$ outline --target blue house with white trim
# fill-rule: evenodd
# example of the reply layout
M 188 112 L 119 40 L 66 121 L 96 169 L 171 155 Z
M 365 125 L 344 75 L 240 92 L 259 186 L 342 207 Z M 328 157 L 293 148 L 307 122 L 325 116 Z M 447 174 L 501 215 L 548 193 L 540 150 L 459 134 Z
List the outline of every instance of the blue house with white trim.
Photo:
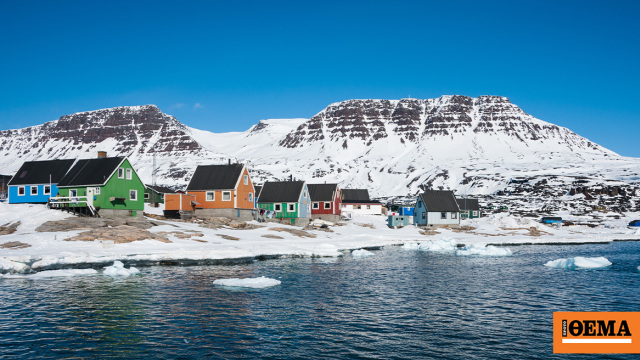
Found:
M 22 203 L 47 203 L 52 195 L 54 196 L 58 193 L 57 184 L 64 177 L 74 163 L 75 159 L 67 159 L 63 160 L 29 161 L 25 162 L 8 183 L 9 204 Z

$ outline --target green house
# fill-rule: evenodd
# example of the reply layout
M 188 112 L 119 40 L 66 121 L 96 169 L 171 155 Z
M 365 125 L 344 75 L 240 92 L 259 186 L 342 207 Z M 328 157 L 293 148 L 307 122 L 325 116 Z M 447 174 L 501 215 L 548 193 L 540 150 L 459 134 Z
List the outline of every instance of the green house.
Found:
M 472 198 L 456 198 L 456 201 L 460 209 L 460 219 L 466 219 L 481 218 L 481 212 L 479 204 L 478 199 Z
M 96 212 L 99 216 L 114 217 L 131 216 L 135 217 L 142 214 L 144 207 L 144 195 L 145 187 L 128 160 L 123 157 L 97 157 L 99 158 L 78 160 L 65 176 L 58 184 L 58 197 L 65 200 L 60 205 L 56 205 L 56 198 L 51 199 L 55 207 L 78 208 L 92 208 L 90 212 Z
M 266 182 L 262 187 L 257 203 L 261 218 L 291 219 L 291 224 L 303 224 L 307 223 L 311 216 L 311 201 L 306 183 L 303 181 L 285 181 L 283 182 Z
M 145 185 L 144 199 L 145 203 L 155 203 L 164 204 L 164 200 L 165 194 L 172 194 L 176 193 L 176 191 L 166 187 L 150 185 Z

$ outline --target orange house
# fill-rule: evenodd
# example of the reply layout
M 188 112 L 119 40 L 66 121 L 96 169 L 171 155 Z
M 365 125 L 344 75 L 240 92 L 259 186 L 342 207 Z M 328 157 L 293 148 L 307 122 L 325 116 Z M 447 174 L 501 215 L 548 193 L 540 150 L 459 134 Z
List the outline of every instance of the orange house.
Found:
M 198 166 L 186 190 L 187 194 L 195 196 L 194 207 L 196 217 L 228 217 L 249 220 L 253 219 L 254 201 L 255 191 L 248 170 L 244 164 L 230 164 L 226 165 L 210 165 Z

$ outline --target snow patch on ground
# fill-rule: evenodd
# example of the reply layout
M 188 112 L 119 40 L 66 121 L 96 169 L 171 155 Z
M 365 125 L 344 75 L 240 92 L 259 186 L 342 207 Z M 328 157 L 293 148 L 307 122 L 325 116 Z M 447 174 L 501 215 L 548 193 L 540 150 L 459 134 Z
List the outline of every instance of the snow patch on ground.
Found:
M 119 261 L 114 261 L 113 265 L 105 268 L 103 272 L 104 275 L 108 275 L 114 277 L 122 276 L 123 277 L 127 277 L 131 275 L 137 274 L 141 271 L 134 267 L 125 268 L 123 263 Z
M 510 256 L 513 254 L 509 248 L 492 246 L 493 245 L 485 245 L 477 244 L 475 245 L 471 245 L 467 247 L 460 249 L 456 250 L 456 255 L 463 256 L 470 256 L 474 255 L 479 256 Z
M 552 268 L 558 268 L 571 270 L 578 269 L 599 268 L 606 267 L 612 265 L 612 264 L 607 258 L 603 257 L 595 257 L 591 258 L 580 257 L 576 257 L 572 258 L 552 260 L 543 265 Z
M 409 251 L 415 250 L 419 250 L 420 246 L 420 244 L 416 242 L 405 242 L 403 245 L 403 249 Z
M 256 278 L 244 278 L 242 279 L 238 278 L 218 279 L 213 281 L 213 284 L 216 285 L 232 287 L 260 288 L 265 288 L 280 285 L 281 281 L 275 279 L 269 278 L 263 276 Z
M 376 255 L 372 252 L 367 250 L 361 249 L 357 249 L 359 250 L 353 250 L 351 254 L 353 258 L 361 258 L 374 256 Z

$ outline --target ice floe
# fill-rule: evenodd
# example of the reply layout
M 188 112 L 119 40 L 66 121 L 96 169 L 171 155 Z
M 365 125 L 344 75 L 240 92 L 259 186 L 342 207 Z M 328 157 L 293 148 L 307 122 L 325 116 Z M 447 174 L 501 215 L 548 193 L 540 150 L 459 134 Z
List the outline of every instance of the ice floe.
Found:
M 463 256 L 508 256 L 512 255 L 511 249 L 504 247 L 499 247 L 491 245 L 474 244 L 460 249 L 456 250 L 456 255 Z
M 603 257 L 594 257 L 590 258 L 580 257 L 573 257 L 575 258 L 560 259 L 549 261 L 543 266 L 554 268 L 558 268 L 571 270 L 580 268 L 584 269 L 593 268 L 600 268 L 612 265 L 612 264 L 607 258 Z
M 415 242 L 405 242 L 403 245 L 403 249 L 408 251 L 413 250 L 417 250 L 420 248 L 420 244 Z
M 275 279 L 269 278 L 263 276 L 256 278 L 238 278 L 218 279 L 213 281 L 213 284 L 216 285 L 232 287 L 262 288 L 264 288 L 279 285 L 281 284 L 281 281 Z
M 38 272 L 33 274 L 21 275 L 14 275 L 6 274 L 1 277 L 8 278 L 17 278 L 38 279 L 42 279 L 60 277 L 82 276 L 85 275 L 94 275 L 98 273 L 95 269 L 66 269 L 62 270 L 50 270 Z
M 456 241 L 454 239 L 446 238 L 436 240 L 432 240 L 420 243 L 419 250 L 423 251 L 442 252 L 455 252 L 457 247 Z
M 122 277 L 127 277 L 131 275 L 137 274 L 140 272 L 137 268 L 130 266 L 129 268 L 125 268 L 123 263 L 119 261 L 114 261 L 112 266 L 105 267 L 103 274 L 115 277 L 121 276 Z
M 372 252 L 364 249 L 356 249 L 358 250 L 353 250 L 351 254 L 353 258 L 359 258 L 375 256 L 376 255 Z

